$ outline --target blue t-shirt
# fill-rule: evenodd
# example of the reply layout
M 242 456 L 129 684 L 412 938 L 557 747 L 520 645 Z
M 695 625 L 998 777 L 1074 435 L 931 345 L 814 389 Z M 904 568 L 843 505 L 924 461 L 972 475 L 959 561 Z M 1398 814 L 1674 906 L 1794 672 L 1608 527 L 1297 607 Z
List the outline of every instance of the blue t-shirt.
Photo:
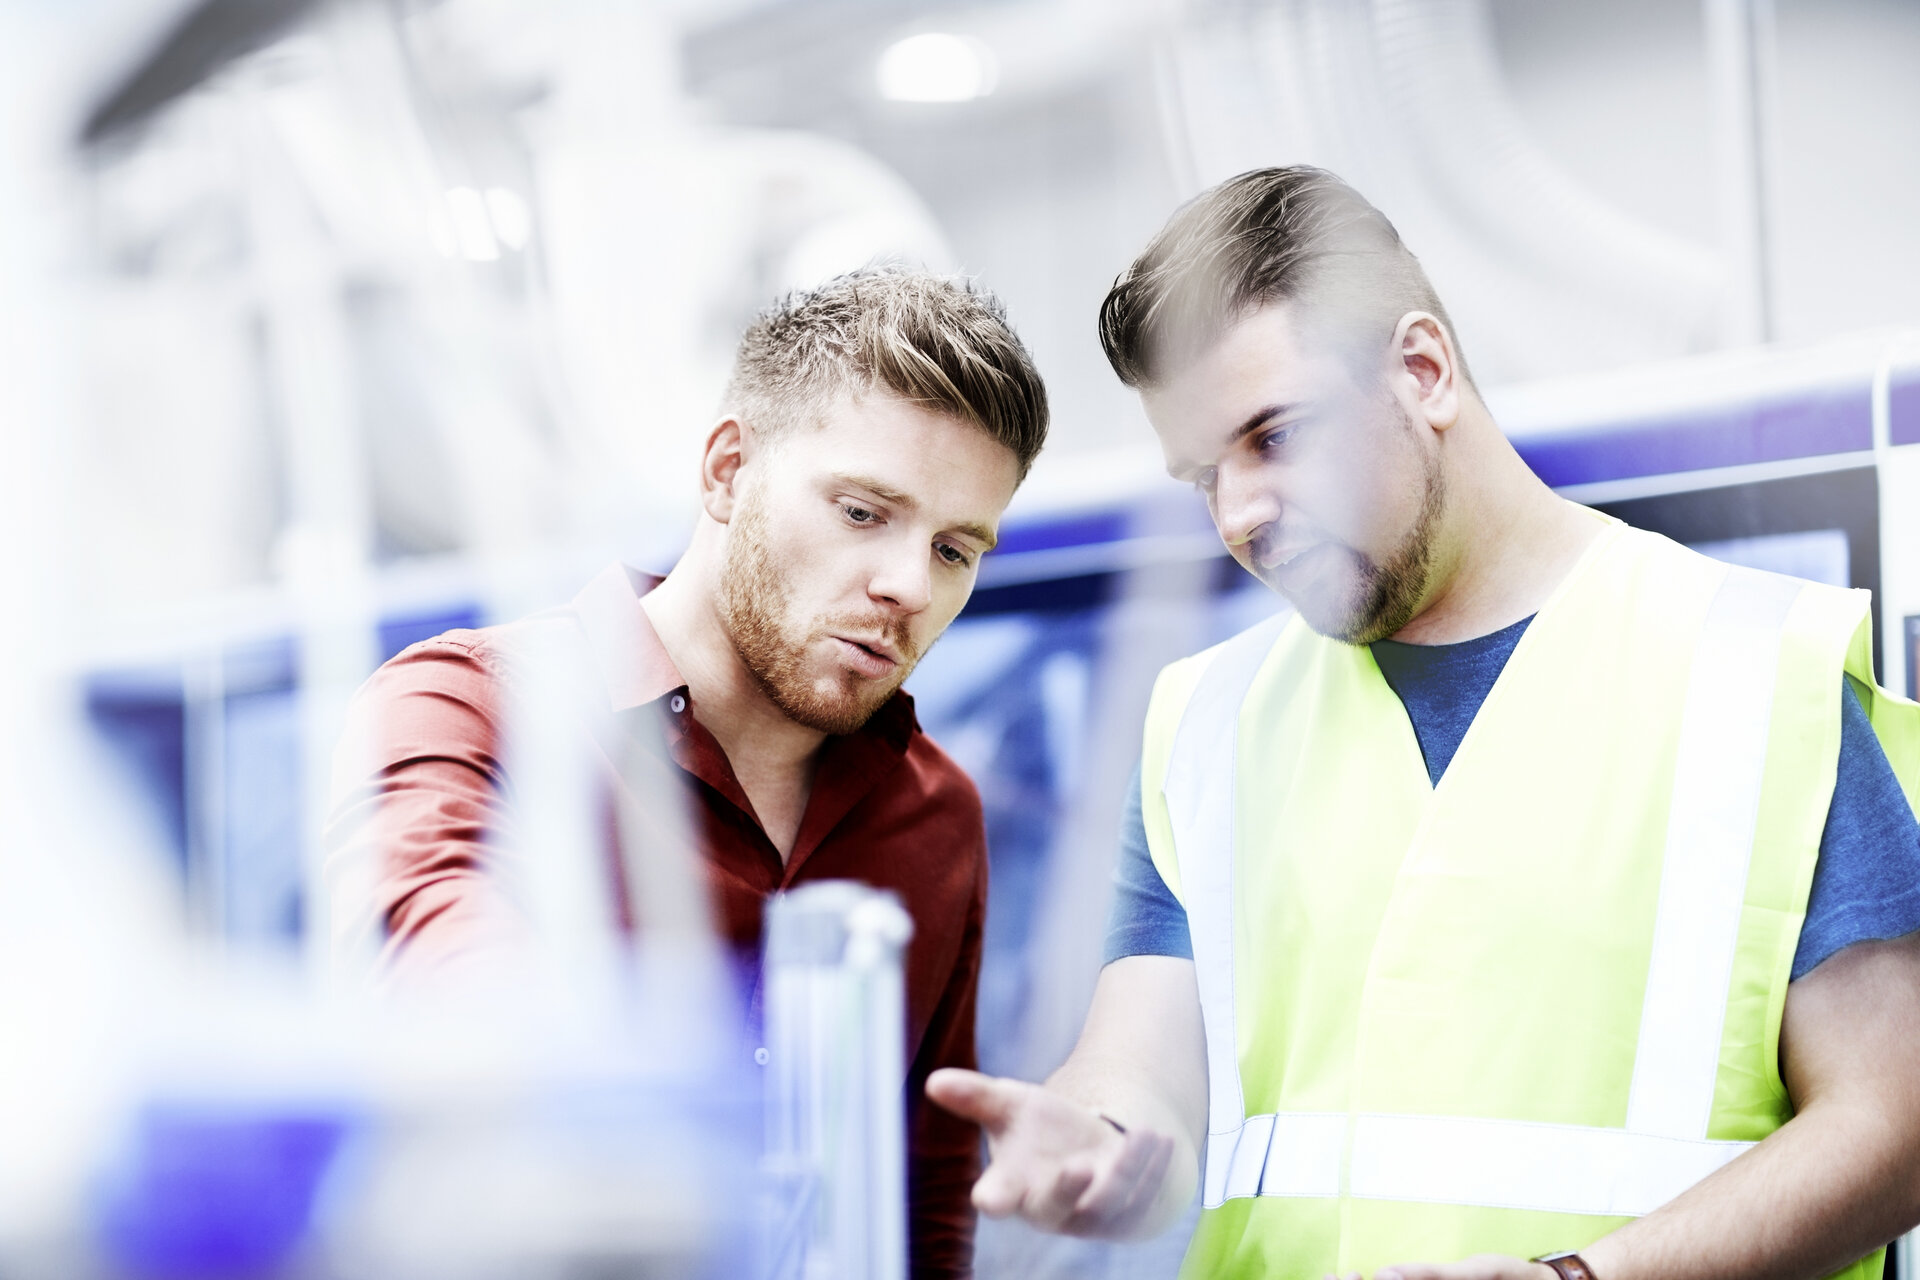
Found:
M 1920 928 L 1920 826 L 1850 684 L 1841 700 L 1842 730 L 1836 785 L 1825 824 L 1807 912 L 1790 975 L 1796 980 L 1843 947 L 1862 941 L 1900 937 Z M 1488 635 L 1455 644 L 1424 646 L 1384 640 L 1370 646 L 1378 667 L 1406 708 L 1433 783 L 1437 784 L 1531 618 Z M 1139 953 L 1192 958 L 1187 916 L 1150 860 L 1142 815 L 1140 771 L 1136 765 L 1122 829 L 1115 898 L 1107 932 L 1104 962 Z

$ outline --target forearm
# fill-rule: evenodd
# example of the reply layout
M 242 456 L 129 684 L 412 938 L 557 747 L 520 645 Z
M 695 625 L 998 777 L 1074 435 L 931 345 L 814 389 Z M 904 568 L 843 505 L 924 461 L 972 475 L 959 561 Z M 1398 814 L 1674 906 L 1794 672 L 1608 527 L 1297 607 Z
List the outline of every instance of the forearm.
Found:
M 1920 1219 L 1920 1072 L 1915 1071 L 1912 1046 L 1920 1035 L 1920 934 L 1895 941 L 1856 943 L 1824 962 L 1789 988 L 1780 1035 L 1782 1076 L 1796 1109 L 1796 1117 L 1753 1149 L 1664 1208 L 1581 1250 L 1601 1280 L 1716 1280 L 1721 1277 L 1761 1280 L 1824 1276 L 1893 1239 Z
M 1830 1274 L 1894 1238 L 1920 1217 L 1914 1141 L 1878 1107 L 1834 1101 L 1808 1108 L 1765 1141 L 1660 1210 L 1626 1226 L 1581 1251 L 1599 1280 L 1807 1280 Z

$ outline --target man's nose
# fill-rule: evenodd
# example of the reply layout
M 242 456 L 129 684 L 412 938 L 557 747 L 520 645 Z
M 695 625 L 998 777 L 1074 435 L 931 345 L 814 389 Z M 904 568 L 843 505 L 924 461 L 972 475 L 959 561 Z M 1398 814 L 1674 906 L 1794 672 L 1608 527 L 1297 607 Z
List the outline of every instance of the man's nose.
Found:
M 1217 473 L 1212 499 L 1213 516 L 1223 541 L 1230 547 L 1245 544 L 1261 527 L 1279 522 L 1283 505 L 1270 477 L 1255 469 L 1223 466 Z
M 931 548 L 916 539 L 900 539 L 896 544 L 888 547 L 869 580 L 868 595 L 878 602 L 889 604 L 903 613 L 914 614 L 928 608 L 931 598 Z

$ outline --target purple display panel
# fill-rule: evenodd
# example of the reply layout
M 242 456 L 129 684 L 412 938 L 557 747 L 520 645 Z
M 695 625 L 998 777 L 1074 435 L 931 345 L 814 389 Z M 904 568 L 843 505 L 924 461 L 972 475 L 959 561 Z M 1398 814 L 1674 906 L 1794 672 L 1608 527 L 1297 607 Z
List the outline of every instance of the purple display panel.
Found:
M 1889 412 L 1890 442 L 1897 445 L 1920 443 L 1920 367 L 1894 371 L 1890 385 Z
M 1771 400 L 1713 407 L 1654 419 L 1598 425 L 1587 429 L 1515 438 L 1516 448 L 1540 478 L 1555 487 L 1828 455 L 1872 448 L 1872 397 L 1867 385 L 1809 388 Z

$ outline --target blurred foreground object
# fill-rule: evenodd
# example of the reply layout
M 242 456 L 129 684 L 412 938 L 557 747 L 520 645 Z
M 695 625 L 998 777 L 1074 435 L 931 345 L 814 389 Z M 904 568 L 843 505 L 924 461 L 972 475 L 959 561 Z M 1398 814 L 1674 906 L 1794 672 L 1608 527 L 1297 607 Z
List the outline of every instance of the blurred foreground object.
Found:
M 776 897 L 769 903 L 765 980 L 769 1078 L 767 1084 L 768 1166 L 775 1210 L 768 1215 L 769 1280 L 904 1280 L 906 1267 L 902 962 L 914 926 L 895 895 L 849 882 L 820 882 Z
M 310 1002 L 290 970 L 269 981 L 217 967 L 141 985 L 152 1008 L 120 1037 L 129 1062 L 115 1088 L 95 1092 L 101 1134 L 77 1155 L 61 1212 L 0 1239 L 0 1273 L 25 1278 L 186 1278 L 302 1276 L 306 1280 L 478 1280 L 595 1275 L 727 1280 L 750 1273 L 759 1105 L 742 1055 L 715 1056 L 713 1035 L 683 1024 L 689 1006 L 667 994 L 693 982 L 657 951 L 629 985 L 616 1018 L 582 1017 L 579 1001 L 536 982 L 470 1002 L 447 998 L 352 1012 Z M 9 1159 L 37 1158 L 10 1145 Z

